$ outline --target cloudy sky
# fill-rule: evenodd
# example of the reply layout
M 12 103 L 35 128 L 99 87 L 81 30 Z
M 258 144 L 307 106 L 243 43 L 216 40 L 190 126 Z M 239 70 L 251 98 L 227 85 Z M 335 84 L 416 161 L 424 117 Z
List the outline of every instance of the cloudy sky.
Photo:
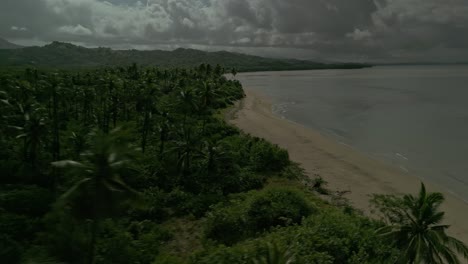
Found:
M 468 0 L 139 0 L 0 0 L 0 36 L 16 43 L 41 45 L 54 40 L 72 42 L 87 46 L 109 46 L 114 48 L 165 49 L 188 47 L 210 50 L 231 50 L 266 56 L 330 60 L 374 61 L 468 61 Z

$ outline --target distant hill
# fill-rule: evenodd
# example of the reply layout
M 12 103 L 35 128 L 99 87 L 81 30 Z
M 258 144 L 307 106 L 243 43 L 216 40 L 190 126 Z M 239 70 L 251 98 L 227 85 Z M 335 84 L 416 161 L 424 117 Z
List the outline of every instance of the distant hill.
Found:
M 16 49 L 24 47 L 10 42 L 4 39 L 0 38 L 0 49 Z
M 170 67 L 189 67 L 205 63 L 214 65 L 219 64 L 226 68 L 235 68 L 239 71 L 296 70 L 341 68 L 361 68 L 371 66 L 365 64 L 345 63 L 327 64 L 303 60 L 287 59 L 274 59 L 223 51 L 217 52 L 208 52 L 191 49 L 184 49 L 180 48 L 173 51 L 151 50 L 152 51 L 129 50 L 113 50 L 109 48 L 87 48 L 67 43 L 58 42 L 54 42 L 43 47 L 27 47 L 19 49 L 0 50 L 0 66 L 16 66 L 14 67 L 30 66 L 60 68 L 74 68 L 128 65 L 134 63 L 145 66 Z

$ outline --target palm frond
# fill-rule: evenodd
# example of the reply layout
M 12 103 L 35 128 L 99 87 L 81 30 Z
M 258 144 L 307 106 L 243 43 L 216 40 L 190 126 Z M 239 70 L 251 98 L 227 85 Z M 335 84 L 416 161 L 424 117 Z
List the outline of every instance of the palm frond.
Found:
M 80 188 L 81 190 L 82 186 L 88 183 L 93 179 L 90 178 L 87 178 L 83 179 L 74 184 L 69 190 L 60 197 L 60 200 L 69 200 L 67 199 L 77 192 Z
M 466 259 L 468 259 L 468 247 L 461 241 L 453 237 L 447 237 L 447 244 L 452 247 L 461 255 Z
M 71 160 L 61 160 L 63 161 L 58 161 L 50 163 L 55 167 L 63 168 L 66 167 L 72 167 L 83 168 L 87 168 L 87 166 L 79 162 Z

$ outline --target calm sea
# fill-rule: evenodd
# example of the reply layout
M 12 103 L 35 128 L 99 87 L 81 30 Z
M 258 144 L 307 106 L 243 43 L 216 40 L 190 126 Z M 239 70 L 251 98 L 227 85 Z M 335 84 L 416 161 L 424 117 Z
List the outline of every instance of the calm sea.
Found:
M 468 202 L 468 66 L 381 66 L 372 68 L 356 70 L 331 70 L 245 73 L 237 76 L 244 86 L 270 96 L 274 101 L 273 111 L 284 118 L 315 129 L 372 157 L 398 167 L 403 173 L 410 173 L 438 184 Z

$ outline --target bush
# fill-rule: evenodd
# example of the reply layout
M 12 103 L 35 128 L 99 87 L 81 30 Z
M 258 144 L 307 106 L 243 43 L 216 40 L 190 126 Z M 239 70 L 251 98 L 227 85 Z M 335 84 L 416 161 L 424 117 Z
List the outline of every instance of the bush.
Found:
M 169 214 L 164 206 L 165 205 L 166 193 L 157 188 L 152 187 L 147 189 L 141 193 L 141 206 L 136 206 L 132 207 L 129 211 L 130 216 L 136 220 L 142 220 L 146 219 L 154 221 L 161 221 L 165 219 Z
M 224 199 L 224 198 L 225 197 L 220 194 L 212 193 L 209 193 L 205 194 L 201 194 L 197 195 L 192 199 L 188 205 L 189 209 L 189 211 L 188 212 L 198 218 L 203 217 L 208 210 L 214 205 L 218 203 Z
M 305 180 L 309 179 L 309 176 L 305 175 L 304 169 L 300 167 L 300 165 L 296 163 L 291 162 L 289 165 L 284 168 L 278 176 L 282 178 L 284 178 L 292 180 Z
M 204 263 L 208 264 L 221 263 L 252 263 L 263 256 L 276 256 L 278 261 L 283 257 L 288 256 L 295 260 L 290 263 L 332 264 L 382 263 L 395 263 L 399 251 L 376 235 L 375 231 L 379 225 L 357 214 L 347 214 L 336 208 L 322 208 L 319 212 L 308 217 L 299 225 L 273 229 L 254 239 L 245 240 L 230 247 L 220 245 L 206 248 L 193 256 L 191 263 Z M 270 243 L 274 248 L 267 247 Z
M 255 138 L 250 149 L 250 161 L 251 165 L 256 171 L 261 172 L 278 172 L 290 164 L 289 155 L 287 151 L 262 139 Z
M 185 192 L 179 189 L 176 189 L 167 195 L 166 200 L 166 205 L 171 208 L 176 216 L 183 216 L 188 214 L 192 214 L 196 217 L 202 217 L 210 208 L 213 205 L 220 202 L 224 198 L 221 194 L 213 193 L 200 194 L 196 195 L 188 192 Z
M 151 263 L 155 258 L 159 252 L 159 248 L 162 242 L 171 238 L 171 236 L 166 230 L 162 229 L 157 225 L 149 221 L 133 222 L 128 226 L 125 222 L 119 223 L 109 219 L 103 222 L 102 224 L 96 252 L 96 263 Z
M 276 226 L 285 226 L 300 223 L 303 217 L 310 215 L 313 211 L 312 207 L 305 198 L 303 194 L 298 191 L 290 189 L 279 188 L 277 189 L 272 189 L 259 193 L 250 204 L 247 214 L 250 223 L 256 231 L 264 231 Z
M 206 237 L 225 244 L 230 245 L 234 244 L 244 238 L 248 236 L 248 229 L 246 228 L 243 209 L 241 204 L 236 207 L 223 208 L 220 206 L 211 213 L 208 214 L 208 217 L 205 232 Z
M 225 194 L 245 192 L 248 191 L 262 188 L 266 180 L 264 176 L 256 174 L 249 170 L 240 170 L 238 174 L 227 177 L 223 183 L 223 193 Z
M 232 160 L 236 161 L 236 164 L 242 167 L 250 167 L 256 172 L 279 172 L 290 164 L 289 155 L 287 151 L 276 145 L 274 145 L 263 139 L 250 137 L 250 136 L 242 134 L 241 136 L 233 136 L 225 138 L 222 141 L 226 148 L 228 150 Z
M 338 209 L 328 210 L 323 209 L 320 215 L 315 215 L 307 219 L 302 226 L 298 228 L 298 235 L 294 238 L 297 243 L 297 250 L 304 256 L 306 260 L 311 258 L 305 257 L 310 254 L 311 247 L 318 252 L 324 252 L 333 257 L 333 263 L 395 263 L 395 253 L 397 253 L 393 247 L 376 235 L 375 230 L 379 227 L 375 223 L 356 214 L 347 214 Z
M 0 234 L 0 259 L 6 263 L 19 263 L 20 258 L 22 250 L 21 246 L 15 241 L 8 236 L 3 234 Z
M 0 184 L 12 184 L 21 182 L 24 178 L 22 174 L 23 169 L 24 165 L 21 162 L 21 160 L 11 160 L 4 158 L 5 159 L 0 159 Z
M 0 199 L 0 207 L 10 212 L 23 215 L 37 216 L 41 216 L 49 210 L 49 206 L 53 201 L 53 196 L 51 192 L 46 189 L 34 186 L 23 186 L 19 188 L 8 188 L 1 190 Z
M 243 248 L 235 247 L 227 247 L 222 245 L 216 248 L 211 248 L 197 254 L 192 257 L 189 263 L 192 264 L 218 264 L 222 263 L 237 264 L 242 264 L 253 263 L 252 261 L 253 259 L 246 255 Z
M 285 226 L 300 223 L 303 217 L 310 215 L 314 209 L 307 201 L 301 192 L 294 189 L 276 188 L 263 191 L 249 193 L 247 196 L 243 195 L 236 196 L 239 198 L 230 202 L 230 204 L 219 204 L 208 214 L 205 232 L 206 237 L 228 245 L 232 245 L 242 240 L 263 232 L 277 226 Z
M 38 218 L 32 218 L 27 216 L 15 214 L 10 213 L 5 211 L 0 208 L 0 234 L 12 237 L 17 241 L 27 240 L 33 238 L 34 234 L 40 226 L 40 222 Z

